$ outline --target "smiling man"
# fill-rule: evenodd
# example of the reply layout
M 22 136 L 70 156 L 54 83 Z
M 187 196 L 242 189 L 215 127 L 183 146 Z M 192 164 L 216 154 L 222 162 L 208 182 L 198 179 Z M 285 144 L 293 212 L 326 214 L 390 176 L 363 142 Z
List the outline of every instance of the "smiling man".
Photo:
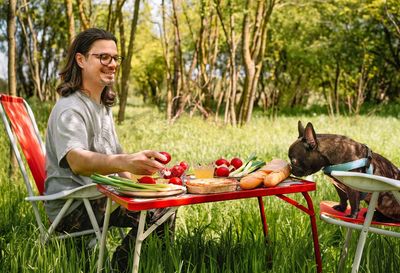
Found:
M 131 173 L 150 175 L 166 167 L 156 160 L 166 160 L 164 155 L 156 151 L 146 150 L 135 153 L 123 153 L 116 134 L 111 109 L 115 99 L 115 94 L 112 89 L 116 72 L 123 58 L 118 55 L 117 41 L 114 35 L 101 29 L 91 28 L 77 35 L 70 47 L 67 56 L 66 64 L 60 75 L 62 81 L 56 90 L 61 96 L 55 105 L 50 115 L 46 135 L 46 165 L 47 177 L 45 185 L 45 194 L 52 194 L 92 183 L 89 176 L 94 173 L 107 174 L 117 174 L 127 178 L 131 178 Z M 139 213 L 118 209 L 111 214 L 110 225 L 132 228 L 123 242 L 117 249 L 113 257 L 113 265 L 123 272 L 127 272 L 127 261 L 129 252 L 134 244 L 139 217 Z M 70 207 L 58 226 L 56 231 L 69 233 L 92 228 L 90 220 L 83 203 L 76 200 Z M 102 225 L 106 202 L 106 197 L 91 201 L 97 221 Z M 57 216 L 65 202 L 58 200 L 46 202 L 45 207 L 51 222 Z M 148 220 L 150 224 L 154 223 L 165 213 L 166 209 L 150 210 Z M 175 216 L 167 224 L 173 232 Z M 161 225 L 158 229 L 160 235 L 165 229 Z

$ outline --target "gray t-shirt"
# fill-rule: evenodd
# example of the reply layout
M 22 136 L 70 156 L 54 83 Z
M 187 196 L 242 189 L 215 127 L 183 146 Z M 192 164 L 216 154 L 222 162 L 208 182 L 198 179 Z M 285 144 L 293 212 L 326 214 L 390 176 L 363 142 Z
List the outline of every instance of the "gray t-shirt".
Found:
M 49 118 L 46 136 L 46 162 L 47 178 L 45 182 L 45 194 L 51 194 L 92 183 L 89 177 L 74 174 L 70 168 L 66 159 L 66 155 L 71 149 L 78 148 L 104 154 L 118 154 L 122 152 L 115 130 L 111 109 L 95 102 L 87 96 L 81 92 L 77 91 L 69 96 L 60 98 L 55 105 L 51 113 Z M 47 201 L 45 205 L 46 212 L 52 222 L 61 209 L 65 202 L 61 200 Z M 68 214 L 80 205 L 81 201 L 74 201 L 67 213 Z

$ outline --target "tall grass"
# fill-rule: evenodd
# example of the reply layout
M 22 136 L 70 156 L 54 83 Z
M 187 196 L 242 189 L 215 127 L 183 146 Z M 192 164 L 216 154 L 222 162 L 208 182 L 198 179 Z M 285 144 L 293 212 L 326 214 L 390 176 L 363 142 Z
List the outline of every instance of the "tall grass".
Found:
M 309 216 L 279 199 L 272 196 L 264 199 L 269 227 L 269 244 L 265 243 L 256 199 L 230 201 L 181 207 L 178 211 L 177 227 L 174 244 L 164 243 L 154 237 L 148 238 L 142 250 L 140 272 L 218 273 L 223 272 L 251 273 L 266 272 L 316 272 Z M 244 158 L 254 151 L 261 159 L 286 158 L 288 147 L 297 137 L 297 121 L 312 122 L 317 132 L 344 134 L 366 144 L 374 151 L 382 154 L 400 166 L 400 151 L 398 141 L 400 133 L 400 122 L 398 118 L 389 116 L 329 117 L 324 115 L 310 116 L 301 115 L 272 118 L 257 114 L 249 125 L 239 128 L 224 126 L 217 122 L 184 116 L 171 126 L 166 123 L 162 114 L 153 109 L 129 105 L 126 122 L 116 127 L 125 151 L 133 152 L 144 149 L 166 150 L 172 154 L 172 164 L 184 160 L 192 164 L 196 162 L 210 162 L 222 156 L 227 158 L 237 156 Z M 76 240 L 53 241 L 44 246 L 38 243 L 38 232 L 30 204 L 24 201 L 26 191 L 20 176 L 8 178 L 8 144 L 2 125 L 0 129 L 0 272 L 18 273 L 23 272 L 95 272 L 97 250 L 85 250 L 84 241 Z M 400 243 L 397 239 L 371 234 L 368 238 L 361 264 L 361 272 L 397 272 L 400 267 Z M 317 220 L 324 272 L 335 272 L 344 235 L 344 229 Z M 313 178 L 317 183 L 317 191 L 310 194 L 317 212 L 320 200 L 338 200 L 332 184 L 319 172 Z M 356 244 L 358 232 L 354 232 L 346 268 L 349 272 Z M 110 232 L 108 243 L 109 257 L 119 242 L 118 235 Z M 35 112 L 48 114 L 49 106 L 35 107 Z M 44 130 L 46 120 L 41 113 L 38 127 Z M 302 196 L 295 193 L 292 197 L 304 204 Z

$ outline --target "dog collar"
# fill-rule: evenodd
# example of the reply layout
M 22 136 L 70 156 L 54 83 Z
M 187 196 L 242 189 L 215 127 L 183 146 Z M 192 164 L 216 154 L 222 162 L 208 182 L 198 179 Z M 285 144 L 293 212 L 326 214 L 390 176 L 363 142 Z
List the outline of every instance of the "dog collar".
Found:
M 370 163 L 369 159 L 367 158 L 364 158 L 345 163 L 327 166 L 323 168 L 322 169 L 325 174 L 329 174 L 333 171 L 348 171 L 359 168 L 365 167 Z M 372 164 L 369 164 L 369 166 L 367 170 L 366 171 L 367 174 L 373 174 L 373 168 Z

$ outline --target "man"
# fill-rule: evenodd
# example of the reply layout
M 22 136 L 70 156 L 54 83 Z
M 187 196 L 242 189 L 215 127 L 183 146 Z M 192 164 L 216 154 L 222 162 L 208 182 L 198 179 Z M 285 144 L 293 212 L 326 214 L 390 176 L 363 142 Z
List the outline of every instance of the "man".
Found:
M 69 49 L 65 66 L 60 75 L 62 81 L 57 90 L 61 97 L 57 102 L 52 111 L 49 118 L 46 139 L 46 163 L 47 177 L 45 185 L 45 193 L 50 194 L 92 183 L 89 177 L 92 173 L 109 174 L 117 173 L 122 176 L 130 179 L 131 173 L 138 174 L 153 174 L 165 167 L 155 159 L 166 160 L 165 156 L 156 151 L 146 150 L 131 154 L 123 153 L 116 134 L 111 109 L 115 99 L 115 94 L 112 90 L 112 86 L 115 80 L 115 74 L 122 60 L 117 51 L 117 41 L 114 35 L 101 29 L 92 28 L 78 34 Z M 110 225 L 125 227 L 133 227 L 116 251 L 113 257 L 113 265 L 123 271 L 127 270 L 127 261 L 129 252 L 134 244 L 139 215 L 120 208 L 112 213 L 110 220 Z M 58 226 L 57 231 L 64 232 L 72 232 L 91 228 L 89 217 L 82 202 L 75 201 L 71 206 Z M 65 202 L 59 200 L 47 202 L 45 206 L 49 218 L 52 222 Z M 98 223 L 102 224 L 106 201 L 105 198 L 91 201 Z M 163 215 L 165 210 L 154 210 L 149 213 L 148 223 L 153 223 Z M 171 220 L 171 231 L 174 226 L 174 216 Z M 159 227 L 161 232 L 165 228 Z

